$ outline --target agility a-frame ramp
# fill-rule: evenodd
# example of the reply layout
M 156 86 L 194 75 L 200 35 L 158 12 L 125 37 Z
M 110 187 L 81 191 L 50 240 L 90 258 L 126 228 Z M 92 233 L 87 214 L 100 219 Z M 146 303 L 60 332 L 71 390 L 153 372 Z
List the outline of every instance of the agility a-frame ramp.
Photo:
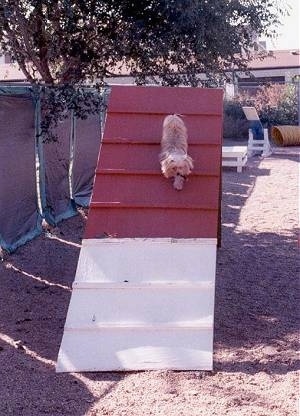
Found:
M 217 89 L 116 86 L 111 91 L 105 128 L 97 166 L 92 199 L 67 316 L 56 368 L 57 372 L 147 370 L 156 369 L 195 370 L 211 370 L 213 363 L 213 340 L 216 252 L 220 203 L 221 145 L 222 129 L 222 90 Z M 194 158 L 195 169 L 186 182 L 182 191 L 175 191 L 171 181 L 162 176 L 158 159 L 163 118 L 172 113 L 182 114 L 189 132 L 189 153 Z

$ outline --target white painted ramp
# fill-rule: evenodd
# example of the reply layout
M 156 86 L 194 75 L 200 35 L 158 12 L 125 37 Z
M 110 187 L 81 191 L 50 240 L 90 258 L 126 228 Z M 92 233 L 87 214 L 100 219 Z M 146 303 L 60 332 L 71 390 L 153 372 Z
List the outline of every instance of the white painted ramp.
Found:
M 56 368 L 56 372 L 93 371 L 117 371 L 163 369 L 186 370 L 212 370 L 214 300 L 216 253 L 216 239 L 171 239 L 167 238 L 155 239 L 109 239 L 84 239 L 80 255 L 70 303 Z

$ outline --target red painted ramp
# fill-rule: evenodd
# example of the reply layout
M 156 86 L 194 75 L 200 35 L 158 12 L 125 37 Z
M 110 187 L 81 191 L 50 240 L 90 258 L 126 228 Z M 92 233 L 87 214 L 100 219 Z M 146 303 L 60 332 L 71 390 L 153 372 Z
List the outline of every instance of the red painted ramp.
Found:
M 103 140 L 98 161 L 91 205 L 89 213 L 85 239 L 100 238 L 107 234 L 119 238 L 159 238 L 163 237 L 184 238 L 204 238 L 217 237 L 218 225 L 220 174 L 222 131 L 222 90 L 184 87 L 177 88 L 159 87 L 113 86 L 110 96 Z M 175 113 L 182 114 L 188 130 L 189 140 L 189 153 L 194 160 L 195 168 L 185 183 L 182 191 L 173 190 L 172 181 L 163 177 L 160 170 L 159 155 L 163 120 L 166 115 Z

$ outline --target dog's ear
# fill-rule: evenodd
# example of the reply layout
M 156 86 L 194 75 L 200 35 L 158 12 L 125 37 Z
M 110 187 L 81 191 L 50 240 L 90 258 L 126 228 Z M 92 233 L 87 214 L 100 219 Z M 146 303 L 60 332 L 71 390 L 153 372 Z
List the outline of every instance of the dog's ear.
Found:
M 174 176 L 174 160 L 170 157 L 168 157 L 162 161 L 161 162 L 161 169 L 163 174 L 166 178 L 170 178 L 170 177 Z
M 185 158 L 186 161 L 190 170 L 192 170 L 194 168 L 193 159 L 188 155 L 186 155 Z
M 164 176 L 167 177 L 168 177 L 167 174 L 167 160 L 165 159 L 163 160 L 161 160 L 161 170 Z

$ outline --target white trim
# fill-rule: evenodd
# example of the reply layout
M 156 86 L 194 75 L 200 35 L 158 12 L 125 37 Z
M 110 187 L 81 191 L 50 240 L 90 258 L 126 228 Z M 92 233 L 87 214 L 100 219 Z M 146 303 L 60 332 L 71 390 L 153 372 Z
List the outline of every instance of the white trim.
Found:
M 170 281 L 164 281 L 161 280 L 157 281 L 151 281 L 135 283 L 125 282 L 112 282 L 74 281 L 72 287 L 75 290 L 92 290 L 97 289 L 106 290 L 125 289 L 123 290 L 132 289 L 182 289 L 209 290 L 214 289 L 214 285 L 212 281 L 207 280 L 207 281 L 196 282 L 190 281 L 183 281 L 177 280 L 176 282 Z
M 104 322 L 100 322 L 93 324 L 81 326 L 65 326 L 64 330 L 70 332 L 77 331 L 88 331 L 111 330 L 153 330 L 157 331 L 168 330 L 180 330 L 184 329 L 191 330 L 199 330 L 203 329 L 205 330 L 213 328 L 213 324 L 212 319 L 208 319 L 200 321 L 164 323 L 148 324 L 136 322 L 126 323 Z
M 100 244 L 170 244 L 197 245 L 201 244 L 206 245 L 217 245 L 217 239 L 215 238 L 168 238 L 113 238 L 107 237 L 109 238 L 82 239 L 82 246 L 92 246 Z

